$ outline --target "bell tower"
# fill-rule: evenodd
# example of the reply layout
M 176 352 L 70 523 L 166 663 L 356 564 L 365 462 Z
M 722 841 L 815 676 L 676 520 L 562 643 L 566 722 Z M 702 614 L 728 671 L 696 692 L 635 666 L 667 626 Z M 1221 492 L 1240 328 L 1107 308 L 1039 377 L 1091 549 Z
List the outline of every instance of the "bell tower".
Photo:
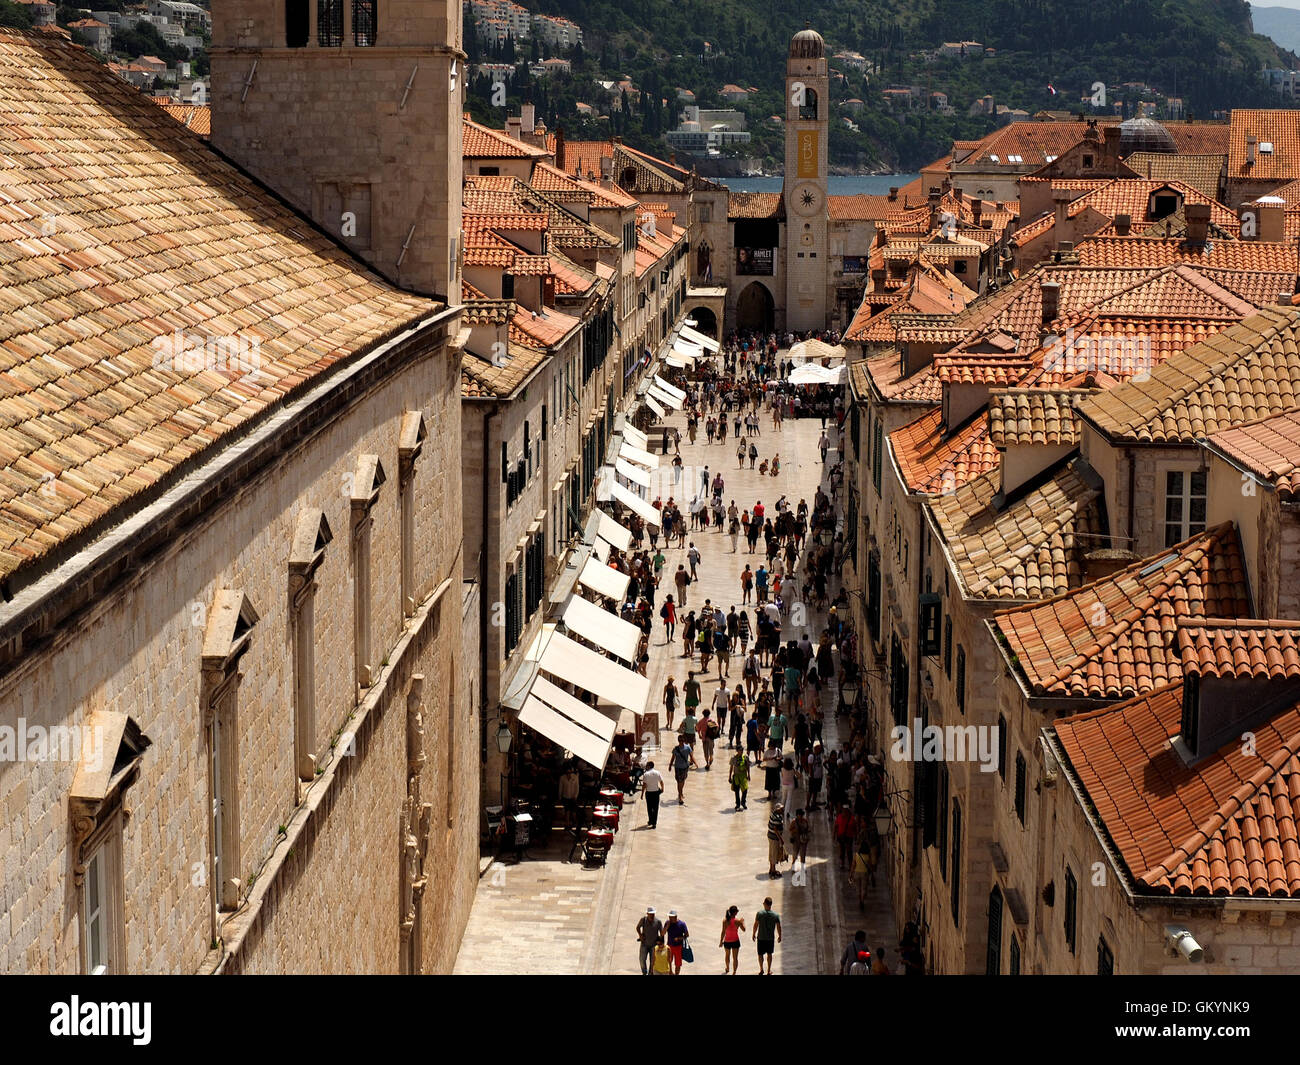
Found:
M 460 303 L 461 131 L 465 77 L 461 0 L 221 0 L 213 5 L 211 61 L 212 144 L 341 241 L 380 274 L 405 289 L 452 303 Z
M 815 31 L 807 27 L 792 38 L 787 61 L 786 82 L 786 138 L 784 196 L 787 222 L 785 256 L 787 328 L 793 331 L 821 329 L 827 325 L 827 298 L 829 274 L 828 221 L 828 149 L 829 75 L 824 39 Z

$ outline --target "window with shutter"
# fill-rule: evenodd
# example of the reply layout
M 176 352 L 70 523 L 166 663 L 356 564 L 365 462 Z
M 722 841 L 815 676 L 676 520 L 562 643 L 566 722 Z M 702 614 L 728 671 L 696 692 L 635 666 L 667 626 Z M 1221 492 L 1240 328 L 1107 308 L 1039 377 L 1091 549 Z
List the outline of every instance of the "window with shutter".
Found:
M 942 877 L 946 882 L 948 875 L 949 803 L 949 774 L 945 763 L 939 763 L 937 768 L 938 776 L 938 790 L 937 811 L 938 819 L 937 844 L 939 864 Z
M 1001 948 L 1003 899 L 999 888 L 995 886 L 992 890 L 989 897 L 986 961 L 986 975 L 1001 975 Z
M 1007 723 L 1004 716 L 999 715 L 998 722 L 998 774 L 1005 783 L 1006 777 L 1007 733 Z
M 957 707 L 961 713 L 965 714 L 966 702 L 966 656 L 963 648 L 959 645 L 957 651 L 956 678 L 955 682 Z
M 1067 867 L 1065 873 L 1064 929 L 1067 946 L 1071 953 L 1075 952 L 1077 933 L 1077 902 L 1078 892 L 1077 883 L 1071 869 Z
M 1025 821 L 1025 811 L 1027 784 L 1027 767 L 1025 759 L 1021 753 L 1017 752 L 1015 762 L 1014 807 L 1019 821 L 1023 825 Z
M 940 612 L 941 600 L 937 594 L 927 593 L 919 597 L 920 612 L 921 652 L 923 656 L 937 655 L 940 650 Z
M 953 630 L 951 616 L 944 618 L 944 646 L 943 653 L 945 674 L 951 680 L 952 672 Z
M 1113 955 L 1104 938 L 1099 937 L 1098 944 L 1098 954 L 1097 975 L 1109 976 L 1114 974 L 1114 960 Z
M 1010 938 L 1009 948 L 1008 975 L 1020 975 L 1020 949 L 1017 937 L 1013 934 Z
M 960 928 L 961 876 L 962 816 L 960 807 L 954 798 L 952 810 L 951 843 L 951 860 L 950 899 L 952 907 L 954 925 Z
M 881 617 L 881 574 L 879 553 L 873 551 L 869 559 L 868 568 L 867 623 L 872 638 L 876 640 L 880 639 Z

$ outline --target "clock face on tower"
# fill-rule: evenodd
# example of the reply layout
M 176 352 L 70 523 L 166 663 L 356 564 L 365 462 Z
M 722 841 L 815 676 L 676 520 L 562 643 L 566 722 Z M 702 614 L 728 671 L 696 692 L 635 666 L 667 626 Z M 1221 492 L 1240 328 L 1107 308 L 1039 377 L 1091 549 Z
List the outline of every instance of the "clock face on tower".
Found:
M 791 207 L 796 213 L 806 216 L 816 215 L 823 207 L 822 197 L 819 188 L 813 184 L 802 184 L 795 187 L 791 201 Z

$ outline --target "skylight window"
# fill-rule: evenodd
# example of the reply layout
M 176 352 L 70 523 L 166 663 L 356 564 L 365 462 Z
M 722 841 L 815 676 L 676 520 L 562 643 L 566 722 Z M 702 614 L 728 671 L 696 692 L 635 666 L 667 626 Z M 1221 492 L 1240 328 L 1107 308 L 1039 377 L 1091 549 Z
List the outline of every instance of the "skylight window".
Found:
M 1058 157 L 1057 155 L 1047 154 L 1045 157 L 1046 162 L 1049 163 L 1054 162 Z
M 1261 142 L 1259 145 L 1259 152 L 1262 154 L 1272 154 L 1274 150 L 1273 142 Z
M 995 163 L 999 163 L 1000 161 L 998 154 L 991 154 L 990 157 L 991 161 Z
M 1172 563 L 1178 560 L 1179 556 L 1174 552 L 1155 561 L 1140 571 L 1139 576 L 1144 577 L 1154 573 Z

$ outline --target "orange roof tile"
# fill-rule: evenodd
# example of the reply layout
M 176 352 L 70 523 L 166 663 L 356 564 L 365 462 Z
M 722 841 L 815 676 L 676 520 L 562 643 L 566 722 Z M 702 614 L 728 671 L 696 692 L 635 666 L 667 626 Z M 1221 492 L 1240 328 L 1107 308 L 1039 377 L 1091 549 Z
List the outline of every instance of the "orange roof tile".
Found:
M 1010 389 L 991 393 L 987 420 L 989 441 L 994 448 L 1022 445 L 1078 446 L 1081 435 L 1079 422 L 1074 408 L 1078 399 L 1088 393 L 1081 390 Z
M 547 348 L 564 340 L 580 323 L 580 319 L 551 308 L 547 309 L 544 316 L 520 306 L 509 324 L 509 336 L 511 341 L 525 346 Z
M 902 377 L 902 362 L 898 351 L 891 351 L 879 356 L 863 360 L 859 365 L 886 402 L 905 404 L 938 404 L 942 398 L 942 385 L 935 373 L 933 364 L 928 365 L 907 377 Z
M 1300 622 L 1211 617 L 1179 619 L 1177 638 L 1184 674 L 1220 678 L 1251 678 L 1263 680 L 1300 679 Z
M 1218 199 L 1221 178 L 1228 158 L 1225 154 L 1173 154 L 1157 152 L 1133 152 L 1124 159 L 1124 164 L 1144 178 L 1159 180 L 1178 180 L 1198 190 L 1201 194 L 1210 199 Z
M 1300 273 L 1300 254 L 1294 244 L 1241 240 L 1212 241 L 1203 247 L 1188 246 L 1183 240 L 1164 240 L 1160 238 L 1095 236 L 1086 238 L 1078 243 L 1075 250 L 1081 266 L 1125 269 L 1160 266 L 1182 261 L 1197 266 L 1258 271 Z
M 221 446 L 340 362 L 375 346 L 442 305 L 398 291 L 223 159 L 83 50 L 55 35 L 3 30 L 0 34 L 0 151 L 4 192 L 0 200 L 0 405 L 0 573 L 12 575 L 68 542 L 84 542 L 208 450 Z M 170 363 L 162 343 L 180 331 L 191 344 L 230 338 L 259 344 L 252 370 L 188 369 Z
M 732 192 L 729 197 L 728 216 L 733 219 L 740 218 L 771 218 L 784 217 L 784 202 L 780 193 L 754 192 Z
M 1210 446 L 1238 466 L 1273 488 L 1284 502 L 1294 502 L 1300 494 L 1300 410 L 1292 410 L 1283 414 L 1254 423 L 1224 430 L 1210 437 Z
M 890 445 L 902 478 L 910 493 L 934 495 L 947 493 L 996 468 L 999 463 L 998 452 L 989 439 L 988 420 L 980 414 L 952 433 L 944 433 L 942 409 L 936 408 L 890 434 Z
M 1081 416 L 1115 442 L 1192 444 L 1210 434 L 1295 409 L 1300 403 L 1300 313 L 1279 307 L 1266 309 L 1193 346 L 1154 368 L 1148 380 L 1128 382 L 1084 401 L 1079 408 Z
M 462 119 L 462 154 L 464 158 L 484 158 L 488 159 L 511 158 L 541 158 L 548 154 L 545 150 L 529 143 L 515 140 L 506 133 L 488 128 L 471 120 L 467 116 Z
M 1054 730 L 1069 771 L 1075 776 L 1095 813 L 1090 815 L 1106 832 L 1140 892 L 1161 896 L 1200 896 L 1295 897 L 1300 894 L 1300 839 L 1294 806 L 1300 799 L 1300 709 L 1292 706 L 1252 729 L 1256 740 L 1249 754 L 1236 738 L 1210 757 L 1188 766 L 1168 741 L 1180 731 L 1183 686 L 1167 686 L 1135 700 L 1058 721 Z
M 1229 177 L 1248 178 L 1255 181 L 1290 181 L 1300 177 L 1300 112 L 1276 109 L 1233 109 L 1230 116 L 1230 135 L 1227 164 Z M 1247 140 L 1254 136 L 1259 143 L 1272 143 L 1273 150 L 1269 154 L 1259 151 L 1257 142 L 1253 165 L 1247 166 Z
M 1179 619 L 1200 616 L 1245 617 L 1251 613 L 1249 588 L 1236 527 L 1227 522 L 1096 581 L 1046 601 L 997 613 L 988 623 L 1032 697 L 1111 699 L 1131 698 L 1182 678 L 1181 659 L 1173 638 Z
M 904 209 L 901 200 L 891 200 L 888 195 L 880 195 L 858 194 L 859 195 L 832 195 L 828 197 L 828 213 L 831 220 L 880 220 L 897 215 Z
M 1024 600 L 1048 598 L 1078 586 L 1082 581 L 1082 556 L 1092 541 L 1090 535 L 1102 532 L 1096 502 L 1101 492 L 1095 477 L 1076 459 L 1045 472 L 1020 491 L 1011 501 L 998 505 L 999 476 L 993 471 L 926 503 L 948 552 L 963 597 L 987 600 Z

